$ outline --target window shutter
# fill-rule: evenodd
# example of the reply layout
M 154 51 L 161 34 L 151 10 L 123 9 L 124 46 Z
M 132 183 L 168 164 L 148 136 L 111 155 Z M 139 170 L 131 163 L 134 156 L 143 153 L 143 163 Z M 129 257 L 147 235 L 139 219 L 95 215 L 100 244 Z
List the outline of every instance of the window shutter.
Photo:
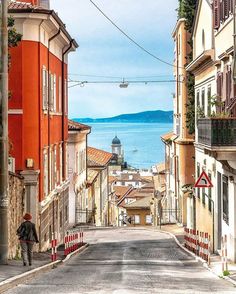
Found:
M 56 82 L 56 74 L 54 74 L 53 77 L 53 88 L 54 86 L 53 93 L 53 103 L 54 101 L 53 109 L 56 113 L 57 109 L 57 96 L 56 85 L 57 87 Z
M 233 1 L 235 0 L 229 0 L 229 13 L 233 13 Z
M 220 0 L 214 0 L 214 9 L 213 7 L 214 11 L 214 29 L 218 29 L 220 25 Z
M 220 2 L 219 1 L 220 13 L 220 22 L 221 24 L 224 20 L 224 4 L 223 0 Z
M 223 10 L 224 14 L 224 20 L 226 20 L 229 16 L 229 0 L 223 0 L 223 8 L 224 12 Z
M 45 67 L 44 69 L 43 67 L 42 72 L 42 92 L 43 106 L 43 110 L 46 110 L 48 107 L 48 86 L 47 88 L 48 80 L 48 73 Z
M 49 84 L 50 93 L 49 102 L 49 106 L 51 111 L 53 111 L 54 101 L 53 102 L 54 92 L 53 94 L 54 90 L 54 81 L 53 74 L 50 73 Z

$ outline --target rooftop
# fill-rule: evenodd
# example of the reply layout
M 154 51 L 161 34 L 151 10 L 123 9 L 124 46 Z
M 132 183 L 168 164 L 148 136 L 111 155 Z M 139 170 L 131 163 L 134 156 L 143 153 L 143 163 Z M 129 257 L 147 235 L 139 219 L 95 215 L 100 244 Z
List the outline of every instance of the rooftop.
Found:
M 72 120 L 68 120 L 68 130 L 71 131 L 80 131 L 87 130 L 91 130 L 91 127 L 87 125 L 76 122 Z
M 137 200 L 134 202 L 124 205 L 125 208 L 128 209 L 150 209 L 150 202 L 152 199 L 152 197 L 148 196 L 150 197 L 145 197 L 141 199 Z
M 103 167 L 107 165 L 112 158 L 113 156 L 113 154 L 99 149 L 97 149 L 93 147 L 88 147 L 87 155 L 88 157 L 88 167 Z

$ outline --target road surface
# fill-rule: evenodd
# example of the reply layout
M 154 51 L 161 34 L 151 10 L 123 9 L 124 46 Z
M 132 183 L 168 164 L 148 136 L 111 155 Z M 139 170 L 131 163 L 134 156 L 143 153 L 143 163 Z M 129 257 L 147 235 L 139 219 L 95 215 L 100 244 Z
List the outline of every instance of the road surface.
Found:
M 184 251 L 178 247 L 174 240 L 167 234 L 158 232 L 153 229 L 120 229 L 94 230 L 86 233 L 86 239 L 91 245 L 80 255 L 74 257 L 64 265 L 47 273 L 41 275 L 7 292 L 13 294 L 36 294 L 41 293 L 45 294 L 64 293 L 92 293 L 96 294 L 111 293 L 117 294 L 140 293 L 140 294 L 151 293 L 236 293 L 236 288 L 229 283 L 215 276 L 203 267 Z

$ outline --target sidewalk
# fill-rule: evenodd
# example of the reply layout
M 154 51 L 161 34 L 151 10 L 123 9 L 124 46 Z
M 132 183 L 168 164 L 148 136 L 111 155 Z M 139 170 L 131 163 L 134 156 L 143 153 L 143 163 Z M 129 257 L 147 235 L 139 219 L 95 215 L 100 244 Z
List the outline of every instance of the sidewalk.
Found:
M 0 265 L 0 293 L 10 289 L 18 284 L 23 282 L 37 275 L 37 274 L 45 272 L 54 268 L 58 265 L 63 263 L 67 261 L 71 257 L 76 254 L 81 253 L 89 245 L 85 243 L 85 244 L 81 246 L 76 250 L 67 255 L 67 257 L 64 256 L 64 246 L 59 247 L 57 251 L 57 261 L 53 262 L 51 260 L 51 251 L 40 253 L 34 253 L 33 262 L 33 266 L 23 266 L 23 263 L 21 259 L 15 260 L 9 260 L 9 265 Z
M 161 229 L 161 231 L 170 233 L 174 235 L 178 240 L 181 245 L 184 246 L 184 228 L 181 226 L 176 224 L 173 224 L 169 225 L 163 225 Z M 207 263 L 199 258 L 209 270 L 219 277 L 223 277 L 222 269 L 221 257 L 217 254 L 213 254 L 212 256 L 211 254 L 211 260 L 210 265 L 207 265 Z M 228 280 L 236 285 L 236 264 L 234 263 L 228 262 L 228 268 L 230 275 L 226 277 L 224 277 L 227 281 Z M 192 252 L 190 253 L 194 255 Z
M 44 252 L 42 253 L 34 253 L 33 260 L 33 265 L 31 266 L 23 266 L 23 263 L 21 259 L 15 260 L 9 260 L 9 264 L 7 265 L 0 265 L 0 283 L 8 279 L 26 272 L 45 265 L 51 263 L 51 252 Z M 63 254 L 65 253 L 62 251 L 58 251 L 58 260 L 59 260 L 64 258 Z

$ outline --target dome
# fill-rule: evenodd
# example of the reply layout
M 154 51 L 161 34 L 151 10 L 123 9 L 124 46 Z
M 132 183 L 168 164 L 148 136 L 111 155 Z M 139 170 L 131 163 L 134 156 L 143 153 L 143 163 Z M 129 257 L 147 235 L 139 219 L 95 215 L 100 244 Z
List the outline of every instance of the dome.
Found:
M 121 145 L 121 142 L 117 136 L 114 136 L 116 137 L 112 140 L 112 144 L 115 145 Z

